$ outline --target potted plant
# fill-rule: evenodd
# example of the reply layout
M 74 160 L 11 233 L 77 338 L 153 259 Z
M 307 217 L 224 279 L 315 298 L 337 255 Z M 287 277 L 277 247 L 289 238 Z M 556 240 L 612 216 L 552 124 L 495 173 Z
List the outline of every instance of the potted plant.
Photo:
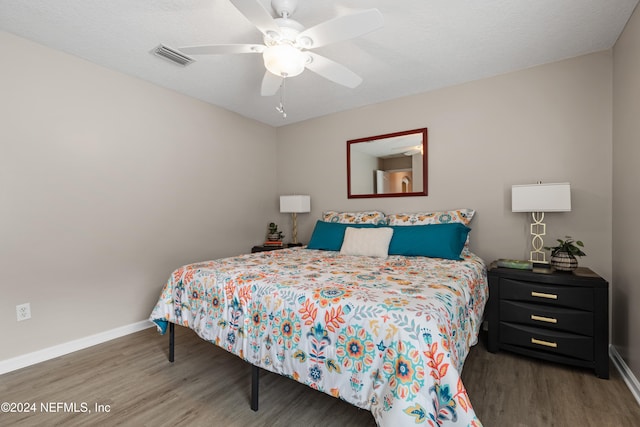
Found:
M 278 225 L 272 222 L 268 224 L 268 230 L 267 239 L 270 241 L 276 241 L 281 240 L 285 236 L 282 232 L 278 230 Z
M 565 271 L 572 271 L 576 269 L 578 265 L 576 257 L 587 256 L 582 250 L 584 246 L 583 242 L 578 240 L 576 241 L 570 236 L 565 236 L 565 240 L 557 239 L 558 245 L 551 247 L 546 247 L 544 248 L 551 251 L 550 263 L 556 270 Z

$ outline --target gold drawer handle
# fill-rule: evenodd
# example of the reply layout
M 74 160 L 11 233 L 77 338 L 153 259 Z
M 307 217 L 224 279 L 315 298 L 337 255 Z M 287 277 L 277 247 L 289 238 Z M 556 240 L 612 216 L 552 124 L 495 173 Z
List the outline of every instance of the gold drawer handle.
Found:
M 557 348 L 557 343 L 553 342 L 546 341 L 535 339 L 536 338 L 531 338 L 531 343 L 545 346 L 555 348 Z
M 538 297 L 542 298 L 558 300 L 558 296 L 555 294 L 542 293 L 533 291 L 531 293 L 532 298 L 533 297 Z
M 535 315 L 531 314 L 533 315 L 530 316 L 531 320 L 539 321 L 543 322 L 556 324 L 557 323 L 557 319 L 553 318 Z

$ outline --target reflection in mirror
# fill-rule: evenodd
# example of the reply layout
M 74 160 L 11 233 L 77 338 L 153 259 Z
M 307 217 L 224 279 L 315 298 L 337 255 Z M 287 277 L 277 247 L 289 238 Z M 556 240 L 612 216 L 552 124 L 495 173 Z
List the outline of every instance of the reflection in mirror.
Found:
M 412 130 L 358 139 L 347 141 L 347 176 L 348 198 L 396 197 L 409 196 L 427 196 L 427 128 Z

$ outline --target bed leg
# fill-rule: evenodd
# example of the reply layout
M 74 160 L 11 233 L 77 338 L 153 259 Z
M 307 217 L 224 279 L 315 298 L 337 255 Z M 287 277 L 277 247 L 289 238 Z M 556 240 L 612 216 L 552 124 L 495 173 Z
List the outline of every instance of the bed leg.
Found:
M 252 375 L 251 398 L 251 409 L 254 411 L 258 411 L 258 399 L 259 381 L 260 369 L 258 366 L 252 365 Z
M 175 338 L 174 334 L 175 330 L 175 326 L 174 323 L 169 323 L 169 360 L 172 364 L 174 361 L 174 348 Z

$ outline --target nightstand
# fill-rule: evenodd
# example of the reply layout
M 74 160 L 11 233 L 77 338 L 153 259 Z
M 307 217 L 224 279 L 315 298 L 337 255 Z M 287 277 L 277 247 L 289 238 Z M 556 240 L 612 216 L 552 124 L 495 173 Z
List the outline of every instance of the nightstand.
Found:
M 541 359 L 594 369 L 597 376 L 605 379 L 609 377 L 608 347 L 609 342 L 608 313 L 608 282 L 588 268 L 580 267 L 572 272 L 560 272 L 550 269 L 521 270 L 496 267 L 493 263 L 488 270 L 489 287 L 488 318 L 489 325 L 488 350 L 495 353 L 502 349 Z
M 257 246 L 253 246 L 251 250 L 251 253 L 263 252 L 268 251 L 283 249 L 301 246 L 303 245 L 299 243 L 298 244 L 294 244 L 288 243 L 290 244 L 285 244 L 282 246 L 267 246 L 261 245 Z

